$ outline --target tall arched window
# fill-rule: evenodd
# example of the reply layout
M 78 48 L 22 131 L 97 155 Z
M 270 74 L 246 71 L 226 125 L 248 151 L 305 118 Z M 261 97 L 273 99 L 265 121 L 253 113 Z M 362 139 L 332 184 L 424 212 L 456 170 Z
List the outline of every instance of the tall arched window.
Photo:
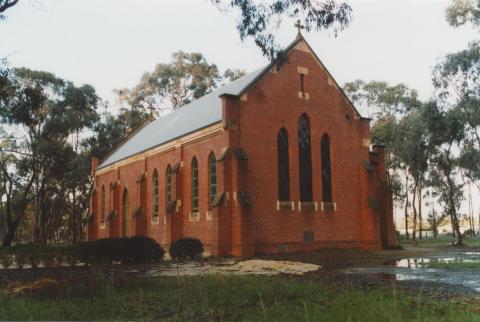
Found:
M 123 211 L 123 236 L 127 236 L 129 231 L 129 218 L 130 220 L 129 211 L 129 198 L 127 189 L 125 188 L 123 195 L 123 201 L 122 199 L 123 205 L 122 209 Z
M 198 163 L 196 158 L 193 158 L 192 163 L 192 206 L 193 210 L 198 210 L 199 206 L 199 193 L 198 189 L 199 185 L 198 179 Z
M 155 169 L 153 173 L 153 216 L 156 217 L 159 215 L 159 180 L 157 170 Z
M 217 193 L 217 165 L 216 158 L 213 152 L 210 154 L 209 161 L 209 186 L 210 184 L 209 190 L 210 200 L 210 204 L 212 204 L 214 200 Z
M 278 197 L 280 201 L 286 201 L 290 200 L 289 173 L 289 162 L 288 139 L 288 135 L 286 129 L 282 128 L 279 132 L 277 138 L 277 165 L 278 187 Z
M 173 198 L 172 191 L 172 170 L 170 165 L 168 165 L 166 171 L 166 197 L 167 205 L 171 202 Z
M 324 202 L 332 202 L 332 184 L 331 171 L 330 148 L 330 140 L 328 134 L 325 133 L 321 139 L 321 157 L 322 179 L 322 198 Z
M 312 172 L 311 149 L 310 128 L 308 119 L 305 114 L 300 117 L 298 124 L 298 134 L 299 156 L 299 172 L 300 194 L 300 201 L 309 202 L 313 201 L 312 184 Z
M 101 221 L 102 223 L 105 222 L 106 204 L 106 197 L 105 186 L 102 185 L 101 194 Z

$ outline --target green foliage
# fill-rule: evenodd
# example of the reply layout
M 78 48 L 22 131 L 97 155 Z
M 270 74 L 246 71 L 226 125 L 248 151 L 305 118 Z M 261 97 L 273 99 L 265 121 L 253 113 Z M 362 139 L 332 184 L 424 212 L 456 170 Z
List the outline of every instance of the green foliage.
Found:
M 447 7 L 446 14 L 446 18 L 448 23 L 454 27 L 458 27 L 470 23 L 475 26 L 480 25 L 480 3 L 476 0 L 452 0 L 451 4 Z
M 252 0 L 211 0 L 220 10 L 225 11 L 230 8 L 239 13 L 239 20 L 237 27 L 241 39 L 253 38 L 254 42 L 262 51 L 263 55 L 268 57 L 271 60 L 275 59 L 281 52 L 281 47 L 277 44 L 274 30 L 278 28 L 283 20 L 287 17 L 291 19 L 300 19 L 307 31 L 314 30 L 333 30 L 335 34 L 347 27 L 351 21 L 352 9 L 348 4 L 332 0 L 333 1 L 314 2 L 307 0 L 285 0 L 273 1 L 269 3 L 259 2 Z
M 110 114 L 104 114 L 102 120 L 95 124 L 94 129 L 96 135 L 89 138 L 83 142 L 85 149 L 89 149 L 90 155 L 94 156 L 101 159 L 103 158 L 128 135 L 131 129 L 145 122 L 145 117 L 140 115 L 134 116 L 130 113 L 123 113 L 118 116 L 114 116 Z
M 389 116 L 402 115 L 419 107 L 421 103 L 418 99 L 418 92 L 404 84 L 399 84 L 392 86 L 387 82 L 383 81 L 370 81 L 368 83 L 358 79 L 353 82 L 346 83 L 343 88 L 348 97 L 356 104 L 366 107 L 369 111 L 369 116 L 375 119 L 382 119 Z
M 35 229 L 32 234 L 36 242 L 45 242 L 53 238 L 53 231 L 63 225 L 67 226 L 65 239 L 77 240 L 81 233 L 83 216 L 88 205 L 88 196 L 90 188 L 90 166 L 89 157 L 86 150 L 81 148 L 82 134 L 92 128 L 98 120 L 96 109 L 98 101 L 94 88 L 89 85 L 76 86 L 71 82 L 59 78 L 51 73 L 23 68 L 18 68 L 4 71 L 0 84 L 0 91 L 5 94 L 0 101 L 0 121 L 10 130 L 0 146 L 0 168 L 3 179 L 0 189 L 7 197 L 5 216 L 6 232 L 2 244 L 9 245 L 12 241 L 16 231 L 29 205 L 33 202 L 36 206 L 33 216 Z
M 0 21 L 4 19 L 5 19 L 5 17 L 4 12 L 14 6 L 20 1 L 18 0 L 0 0 Z
M 236 69 L 228 69 L 224 72 L 223 76 L 224 80 L 227 80 L 231 82 L 247 74 L 246 73 L 246 72 L 242 70 Z
M 225 73 L 223 79 L 220 74 L 216 65 L 209 63 L 201 53 L 187 53 L 179 51 L 172 55 L 172 61 L 169 63 L 163 63 L 157 64 L 152 72 L 148 72 L 143 75 L 139 83 L 132 89 L 124 88 L 116 91 L 120 103 L 128 107 L 127 111 L 134 113 L 143 113 L 148 116 L 147 110 L 175 110 L 186 104 L 207 94 L 220 85 L 224 78 L 235 79 L 244 74 L 242 71 L 228 69 Z
M 183 259 L 193 259 L 198 257 L 202 254 L 204 250 L 202 242 L 198 239 L 194 238 L 182 238 L 174 242 L 171 246 L 169 251 L 170 255 L 174 260 Z
M 148 237 L 134 236 L 136 237 L 111 238 L 107 238 L 81 243 L 75 246 L 78 253 L 79 260 L 89 264 L 96 263 L 110 263 L 114 262 L 131 263 L 146 263 L 161 260 L 163 257 L 165 252 L 156 241 Z
M 73 245 L 63 245 L 49 246 L 34 244 L 23 244 L 10 247 L 6 247 L 0 248 L 0 258 L 1 264 L 14 262 L 20 270 L 25 264 L 29 264 L 32 268 L 36 268 L 40 266 L 46 267 L 59 266 L 66 264 L 74 267 L 77 263 L 94 264 L 110 264 L 115 262 L 128 263 L 149 263 L 162 260 L 165 252 L 155 240 L 147 237 L 136 236 L 128 238 L 107 238 L 94 241 L 84 242 Z

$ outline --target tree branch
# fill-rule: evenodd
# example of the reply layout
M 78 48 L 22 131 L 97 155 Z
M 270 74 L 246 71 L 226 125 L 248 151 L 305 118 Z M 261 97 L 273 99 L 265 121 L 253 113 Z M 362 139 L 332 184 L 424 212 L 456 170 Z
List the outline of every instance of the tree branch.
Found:
M 14 6 L 15 5 L 20 1 L 18 0 L 12 0 L 14 1 L 6 0 L 0 0 L 0 13 L 2 13 L 6 11 L 8 9 Z

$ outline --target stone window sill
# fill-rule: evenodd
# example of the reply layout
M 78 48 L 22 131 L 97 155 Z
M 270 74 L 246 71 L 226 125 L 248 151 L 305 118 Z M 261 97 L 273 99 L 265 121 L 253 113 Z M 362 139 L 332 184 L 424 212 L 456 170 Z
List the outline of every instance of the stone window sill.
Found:
M 321 211 L 328 212 L 336 212 L 337 208 L 337 206 L 336 202 L 321 202 Z
M 200 221 L 200 213 L 198 211 L 194 211 L 189 214 L 189 221 L 191 222 L 195 222 Z
M 277 211 L 286 210 L 291 210 L 291 211 L 295 210 L 295 202 L 293 201 L 281 201 L 277 200 Z
M 305 202 L 299 201 L 298 204 L 298 211 L 306 211 L 304 212 L 313 211 L 318 211 L 318 202 Z
M 209 221 L 213 220 L 213 216 L 212 211 L 206 211 L 206 220 Z

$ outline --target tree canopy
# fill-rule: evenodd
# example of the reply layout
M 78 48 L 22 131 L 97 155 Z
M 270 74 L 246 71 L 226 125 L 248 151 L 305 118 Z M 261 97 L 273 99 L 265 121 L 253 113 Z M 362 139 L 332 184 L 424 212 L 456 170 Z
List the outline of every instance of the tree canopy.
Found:
M 231 9 L 239 13 L 237 28 L 242 40 L 252 38 L 263 54 L 272 60 L 276 58 L 281 51 L 281 48 L 276 39 L 275 31 L 281 24 L 283 20 L 292 21 L 299 19 L 304 26 L 306 31 L 315 30 L 317 31 L 330 29 L 336 34 L 347 27 L 351 21 L 352 13 L 352 9 L 347 3 L 334 0 L 323 0 L 319 1 L 301 0 L 278 0 L 266 2 L 260 2 L 253 0 L 211 0 L 213 4 L 223 11 Z

